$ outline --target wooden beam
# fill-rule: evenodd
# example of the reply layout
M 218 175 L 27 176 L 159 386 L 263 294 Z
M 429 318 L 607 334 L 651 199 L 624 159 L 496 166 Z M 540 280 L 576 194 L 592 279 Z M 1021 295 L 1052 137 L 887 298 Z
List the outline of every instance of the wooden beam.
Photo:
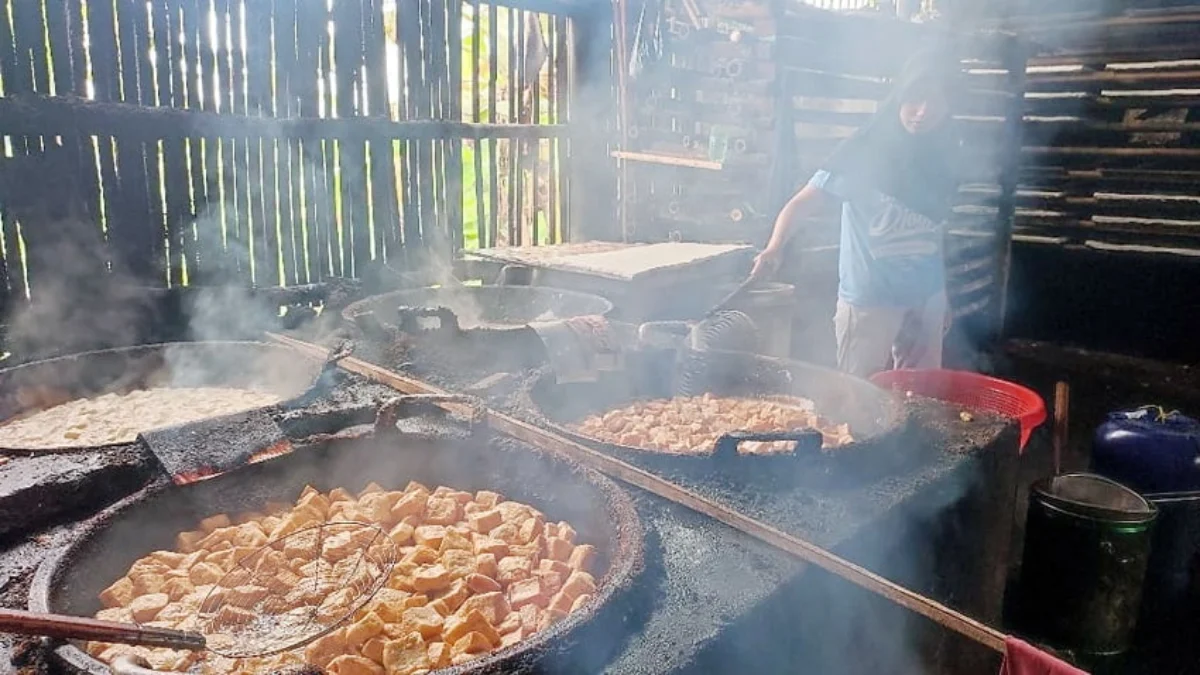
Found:
M 7 134 L 51 135 L 77 133 L 150 140 L 169 138 L 202 137 L 222 138 L 231 136 L 257 138 L 334 139 L 353 141 L 392 139 L 412 140 L 518 138 L 529 139 L 566 138 L 567 125 L 469 123 L 453 121 L 395 121 L 372 117 L 275 119 L 271 117 L 205 112 L 195 110 L 90 101 L 82 98 L 63 96 L 20 95 L 0 98 L 0 132 Z

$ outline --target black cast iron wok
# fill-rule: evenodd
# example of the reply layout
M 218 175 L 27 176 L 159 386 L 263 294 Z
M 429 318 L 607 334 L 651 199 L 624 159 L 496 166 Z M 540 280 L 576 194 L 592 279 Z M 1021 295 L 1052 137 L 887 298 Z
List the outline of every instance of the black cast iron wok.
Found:
M 0 371 L 0 423 L 78 399 L 156 387 L 218 387 L 251 388 L 273 392 L 281 397 L 282 405 L 303 395 L 314 386 L 323 368 L 323 363 L 288 347 L 251 342 L 177 342 L 93 351 L 27 363 Z M 96 448 L 83 446 L 64 446 L 59 448 L 0 447 L 0 453 L 21 453 L 74 452 Z
M 401 290 L 370 297 L 351 304 L 343 310 L 343 318 L 353 325 L 355 316 L 371 312 L 381 324 L 400 326 L 406 317 L 416 312 L 427 312 L 439 309 L 448 310 L 457 319 L 458 327 L 464 329 L 482 328 L 495 329 L 518 328 L 533 322 L 593 315 L 607 315 L 613 308 L 612 303 L 600 296 L 546 287 L 516 286 L 444 286 L 444 287 Z
M 541 378 L 531 389 L 532 402 L 548 425 L 575 439 L 646 468 L 706 475 L 715 474 L 760 483 L 794 484 L 809 478 L 854 480 L 874 478 L 894 472 L 918 458 L 920 449 L 905 442 L 910 421 L 906 412 L 888 393 L 861 379 L 806 363 L 738 352 L 708 351 L 692 362 L 687 382 L 681 382 L 674 358 L 664 358 L 661 352 L 643 354 L 643 359 L 630 359 L 626 372 L 609 374 L 597 382 L 557 384 L 552 376 Z M 854 442 L 839 448 L 820 450 L 818 444 L 801 441 L 793 452 L 759 455 L 722 452 L 682 455 L 600 441 L 580 434 L 575 426 L 589 416 L 625 406 L 636 401 L 707 393 L 725 397 L 750 397 L 793 396 L 813 400 L 817 414 L 835 423 L 849 423 Z
M 591 603 L 548 629 L 517 644 L 443 673 L 516 673 L 533 671 L 546 662 L 566 658 L 575 642 L 587 642 L 586 654 L 605 653 L 604 641 L 618 642 L 626 630 L 620 594 L 633 583 L 642 566 L 643 530 L 629 495 L 608 479 L 592 471 L 507 440 L 475 435 L 402 434 L 398 432 L 359 440 L 337 441 L 298 448 L 291 454 L 198 483 L 152 491 L 99 517 L 77 541 L 45 560 L 35 576 L 30 593 L 30 611 L 89 616 L 100 608 L 97 596 L 106 586 L 126 572 L 134 561 L 152 551 L 173 548 L 176 533 L 194 528 L 199 519 L 214 514 L 261 510 L 267 501 L 294 501 L 306 483 L 326 491 L 340 486 L 356 492 L 373 480 L 387 489 L 401 489 L 411 480 L 473 491 L 487 488 L 540 509 L 550 518 L 570 521 L 578 531 L 578 541 L 596 545 L 599 554 L 595 569 L 600 589 Z M 69 670 L 100 675 L 110 671 L 71 642 L 54 652 Z M 590 665 L 575 663 L 583 672 L 595 672 Z

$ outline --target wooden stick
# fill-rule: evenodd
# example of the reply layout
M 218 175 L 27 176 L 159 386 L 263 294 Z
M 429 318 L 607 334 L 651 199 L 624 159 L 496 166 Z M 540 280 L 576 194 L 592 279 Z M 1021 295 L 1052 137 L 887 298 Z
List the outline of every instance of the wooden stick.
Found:
M 787 534 L 643 470 L 553 433 L 499 412 L 488 410 L 488 424 L 492 429 L 561 455 L 658 496 L 712 518 L 806 562 L 817 566 L 847 581 L 921 615 L 946 628 L 1000 653 L 1004 653 L 1007 636 L 1002 632 L 899 585 L 797 537 Z M 447 393 L 441 389 L 354 358 L 348 358 L 338 362 L 342 368 L 407 393 Z M 269 334 L 267 338 L 322 358 L 326 351 L 317 346 L 275 334 Z
M 625 151 L 614 151 L 610 155 L 617 159 L 629 161 L 651 163 L 682 167 L 720 171 L 724 165 L 720 162 L 657 154 Z
M 1056 475 L 1060 474 L 1062 469 L 1062 454 L 1068 440 L 1069 386 L 1068 382 L 1059 382 L 1056 384 L 1055 397 L 1053 439 L 1054 465 Z

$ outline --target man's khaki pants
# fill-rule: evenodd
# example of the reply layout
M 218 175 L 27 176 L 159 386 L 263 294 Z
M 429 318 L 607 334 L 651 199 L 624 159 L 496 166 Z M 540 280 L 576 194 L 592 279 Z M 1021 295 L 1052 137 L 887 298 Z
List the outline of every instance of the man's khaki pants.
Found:
M 894 367 L 900 369 L 936 369 L 941 367 L 943 340 L 947 326 L 947 301 L 945 293 L 938 293 L 921 308 L 870 307 L 855 306 L 839 299 L 834 320 L 837 343 L 837 361 L 840 370 L 864 378 Z

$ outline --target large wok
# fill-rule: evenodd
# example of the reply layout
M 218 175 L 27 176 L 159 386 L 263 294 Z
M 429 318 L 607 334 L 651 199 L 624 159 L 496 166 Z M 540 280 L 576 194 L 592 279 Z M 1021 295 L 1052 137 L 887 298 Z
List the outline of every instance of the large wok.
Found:
M 592 315 L 607 315 L 613 308 L 612 303 L 600 296 L 545 287 L 517 286 L 445 286 L 436 288 L 425 288 L 395 291 L 363 299 L 348 306 L 343 311 L 343 317 L 352 324 L 355 316 L 369 312 L 382 324 L 398 326 L 413 312 L 431 312 L 438 309 L 448 310 L 457 320 L 459 328 L 513 329 L 523 327 L 532 322 Z
M 598 382 L 557 383 L 552 376 L 540 378 L 531 389 L 531 400 L 545 423 L 561 433 L 627 461 L 649 468 L 759 483 L 793 484 L 815 478 L 821 481 L 870 479 L 896 471 L 922 456 L 919 447 L 907 442 L 910 418 L 893 396 L 864 380 L 814 365 L 741 352 L 711 351 L 690 354 L 689 381 L 681 383 L 676 361 L 656 351 L 629 360 L 625 372 L 608 374 Z M 600 441 L 576 432 L 576 425 L 592 414 L 602 413 L 641 400 L 667 398 L 680 394 L 690 395 L 709 393 L 720 396 L 760 398 L 774 396 L 795 396 L 813 400 L 818 414 L 835 423 L 848 423 L 855 441 L 843 447 L 821 451 L 816 449 L 770 455 L 745 455 L 718 452 L 682 455 Z
M 286 402 L 300 396 L 315 384 L 324 363 L 286 347 L 249 342 L 180 342 L 93 351 L 28 363 L 0 371 L 0 424 L 13 418 L 26 416 L 76 399 L 156 387 L 243 387 L 275 392 Z M 58 449 L 32 449 L 16 447 L 0 447 L 0 453 L 80 451 L 88 448 L 71 446 Z
M 420 435 L 399 433 L 359 440 L 344 440 L 298 448 L 294 453 L 195 484 L 160 489 L 102 516 L 76 542 L 46 560 L 36 574 L 30 592 L 30 609 L 86 616 L 100 609 L 97 594 L 126 571 L 135 560 L 155 550 L 172 548 L 176 533 L 195 527 L 199 519 L 212 514 L 260 510 L 268 500 L 294 500 L 307 483 L 325 491 L 341 486 L 355 492 L 373 480 L 388 489 L 401 489 L 410 480 L 468 490 L 491 489 L 540 509 L 550 518 L 567 520 L 577 528 L 579 540 L 598 546 L 597 576 L 600 588 L 592 603 L 531 638 L 445 673 L 513 673 L 534 671 L 540 663 L 566 658 L 597 658 L 618 643 L 626 630 L 620 601 L 612 602 L 617 594 L 631 585 L 642 564 L 642 527 L 628 494 L 606 478 L 590 470 L 506 440 L 442 435 L 426 431 Z M 108 669 L 73 643 L 60 646 L 55 653 L 69 670 L 100 675 Z M 586 657 L 572 656 L 571 646 L 576 642 L 587 642 Z M 595 670 L 591 665 L 575 663 L 584 672 Z

